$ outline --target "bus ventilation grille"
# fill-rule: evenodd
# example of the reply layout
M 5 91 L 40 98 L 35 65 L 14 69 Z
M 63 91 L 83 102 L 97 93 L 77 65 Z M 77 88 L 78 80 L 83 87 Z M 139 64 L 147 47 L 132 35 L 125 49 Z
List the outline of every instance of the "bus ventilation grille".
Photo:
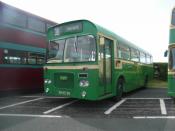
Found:
M 67 73 L 61 72 L 63 73 L 55 73 L 54 76 L 54 83 L 55 87 L 60 88 L 73 88 L 74 86 L 74 74 L 72 73 Z

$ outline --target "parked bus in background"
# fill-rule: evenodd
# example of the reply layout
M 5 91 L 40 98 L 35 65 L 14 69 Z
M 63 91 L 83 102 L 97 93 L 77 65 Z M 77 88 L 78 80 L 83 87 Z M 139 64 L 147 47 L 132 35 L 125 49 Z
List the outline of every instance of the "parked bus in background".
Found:
M 169 42 L 169 59 L 168 63 L 169 61 L 168 70 L 168 95 L 172 97 L 175 97 L 175 7 L 172 11 L 171 20 L 170 31 L 169 35 L 170 33 Z
M 87 20 L 78 20 L 57 25 L 48 29 L 47 37 L 49 42 L 47 50 L 47 62 L 44 68 L 45 94 L 53 96 L 61 96 L 81 99 L 88 100 L 99 100 L 111 97 L 113 97 L 119 100 L 124 92 L 128 92 L 140 87 L 146 86 L 147 82 L 153 77 L 153 73 L 152 56 L 147 52 L 133 44 L 120 37 L 112 32 L 106 29 Z
M 22 91 L 39 90 L 43 90 L 43 71 L 42 66 L 45 60 L 46 46 L 46 32 L 47 28 L 56 24 L 56 23 L 50 21 L 32 14 L 26 12 L 8 5 L 0 2 L 0 92 L 8 91 L 12 92 L 13 91 Z

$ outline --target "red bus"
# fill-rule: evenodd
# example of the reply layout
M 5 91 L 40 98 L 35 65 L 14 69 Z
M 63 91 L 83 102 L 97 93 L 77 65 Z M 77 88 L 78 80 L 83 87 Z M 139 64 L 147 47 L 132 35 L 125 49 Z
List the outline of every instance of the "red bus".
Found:
M 43 90 L 43 74 L 42 65 L 45 61 L 46 45 L 47 41 L 46 40 L 46 34 L 47 28 L 56 24 L 56 23 L 48 20 L 26 12 L 16 8 L 0 2 L 0 92 L 7 91 L 18 91 Z

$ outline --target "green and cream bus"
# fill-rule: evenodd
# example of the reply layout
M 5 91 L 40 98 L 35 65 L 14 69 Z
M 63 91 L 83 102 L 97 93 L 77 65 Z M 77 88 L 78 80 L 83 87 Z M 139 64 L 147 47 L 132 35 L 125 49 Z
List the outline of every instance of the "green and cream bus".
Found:
M 152 78 L 153 74 L 152 56 L 147 52 L 110 31 L 102 27 L 87 20 L 78 20 L 57 25 L 50 28 L 47 33 L 48 41 L 47 57 L 47 61 L 44 67 L 44 76 L 45 94 L 52 96 L 58 96 L 74 98 L 82 99 L 87 100 L 99 100 L 111 97 L 118 99 L 122 98 L 122 94 L 131 91 L 140 87 L 146 86 L 147 82 Z
M 172 11 L 171 20 L 170 31 L 169 35 L 170 33 L 169 42 L 169 58 L 168 65 L 169 63 L 168 70 L 168 95 L 172 97 L 175 97 L 175 7 Z

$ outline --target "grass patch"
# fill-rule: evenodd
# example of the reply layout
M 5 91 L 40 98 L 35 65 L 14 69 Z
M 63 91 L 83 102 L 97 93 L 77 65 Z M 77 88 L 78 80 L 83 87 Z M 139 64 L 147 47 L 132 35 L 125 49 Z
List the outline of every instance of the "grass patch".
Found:
M 167 81 L 160 80 L 154 79 L 150 81 L 149 80 L 147 87 L 152 88 L 167 88 L 168 86 L 168 85 Z

